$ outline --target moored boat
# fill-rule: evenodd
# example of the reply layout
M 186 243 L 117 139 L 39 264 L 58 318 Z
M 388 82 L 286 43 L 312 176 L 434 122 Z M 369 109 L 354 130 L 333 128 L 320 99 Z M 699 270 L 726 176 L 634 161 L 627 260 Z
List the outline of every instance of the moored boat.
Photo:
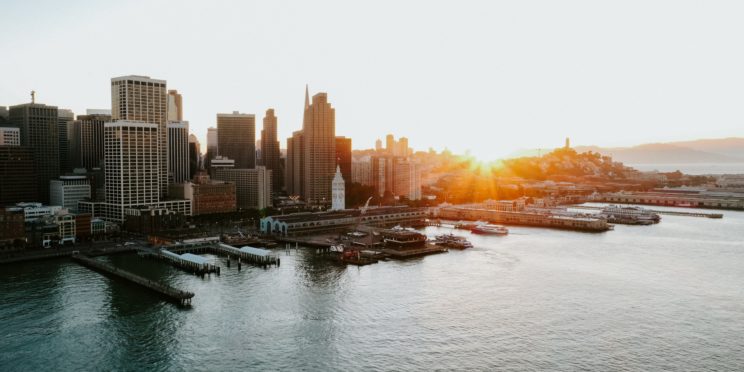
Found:
M 440 234 L 435 237 L 435 244 L 445 246 L 456 249 L 465 249 L 474 247 L 466 238 L 459 236 L 454 235 L 450 233 L 451 234 Z
M 500 225 L 486 224 L 481 224 L 471 229 L 471 232 L 475 234 L 490 235 L 507 235 L 509 231 L 506 227 Z

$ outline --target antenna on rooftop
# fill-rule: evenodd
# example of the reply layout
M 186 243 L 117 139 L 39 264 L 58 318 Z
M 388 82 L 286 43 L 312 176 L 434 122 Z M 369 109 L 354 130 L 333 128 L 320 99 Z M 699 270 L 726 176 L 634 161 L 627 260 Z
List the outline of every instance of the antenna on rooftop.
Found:
M 32 104 L 35 103 L 35 95 L 36 93 L 33 89 L 31 92 L 31 96 L 32 100 L 31 102 Z

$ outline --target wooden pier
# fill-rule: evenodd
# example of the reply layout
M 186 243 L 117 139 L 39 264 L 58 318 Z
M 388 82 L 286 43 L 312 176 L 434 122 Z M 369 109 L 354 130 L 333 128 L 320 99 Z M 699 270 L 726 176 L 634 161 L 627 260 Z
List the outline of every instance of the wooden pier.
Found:
M 190 306 L 194 293 L 181 290 L 165 284 L 153 281 L 118 268 L 106 263 L 98 261 L 82 255 L 73 255 L 72 259 L 78 263 L 95 271 L 129 281 L 130 282 L 139 285 L 157 293 L 169 299 L 177 302 L 182 306 Z
M 723 214 L 717 213 L 690 212 L 674 211 L 656 210 L 652 209 L 646 209 L 647 211 L 662 215 L 686 216 L 687 217 L 701 217 L 706 218 L 719 219 L 723 218 Z M 597 210 L 601 210 L 605 207 L 594 206 L 572 205 L 568 205 L 565 207 L 572 209 Z

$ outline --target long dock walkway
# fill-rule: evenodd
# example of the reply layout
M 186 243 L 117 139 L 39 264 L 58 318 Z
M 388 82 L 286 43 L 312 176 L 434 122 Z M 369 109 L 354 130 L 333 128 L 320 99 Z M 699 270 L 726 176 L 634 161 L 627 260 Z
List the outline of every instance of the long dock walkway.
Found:
M 686 216 L 689 217 L 702 217 L 707 218 L 718 219 L 723 218 L 723 214 L 717 213 L 690 212 L 673 211 L 657 210 L 651 209 L 647 209 L 648 211 L 662 215 Z M 592 206 L 572 205 L 568 205 L 565 207 L 573 209 L 596 210 L 602 210 L 604 207 Z
M 227 244 L 216 242 L 202 243 L 180 244 L 166 247 L 171 252 L 179 253 L 186 252 L 194 252 L 196 253 L 205 252 L 232 257 L 236 257 L 245 262 L 256 264 L 265 268 L 271 265 L 280 266 L 280 258 L 275 255 L 272 251 L 264 249 L 249 247 L 236 248 Z M 228 268 L 230 264 L 228 260 Z
M 82 265 L 99 272 L 120 278 L 139 285 L 158 293 L 171 300 L 176 300 L 181 306 L 190 306 L 194 293 L 186 291 L 161 283 L 153 281 L 124 270 L 115 267 L 109 264 L 92 259 L 82 255 L 73 255 L 72 259 Z

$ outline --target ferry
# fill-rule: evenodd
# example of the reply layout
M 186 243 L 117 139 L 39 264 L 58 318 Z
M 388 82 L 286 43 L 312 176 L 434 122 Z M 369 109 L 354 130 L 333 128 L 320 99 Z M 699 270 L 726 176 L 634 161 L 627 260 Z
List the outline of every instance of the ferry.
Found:
M 420 233 L 413 230 L 406 229 L 399 226 L 394 227 L 394 228 L 381 231 L 382 238 L 386 245 L 402 247 L 423 245 L 426 243 L 427 239 L 426 235 Z
M 505 227 L 500 225 L 486 224 L 481 224 L 472 229 L 471 232 L 475 234 L 492 235 L 507 235 L 509 230 Z
M 435 244 L 457 249 L 464 249 L 471 248 L 474 246 L 466 238 L 459 236 L 454 235 L 450 233 L 451 234 L 443 234 L 435 236 Z
M 636 206 L 625 206 L 609 205 L 601 210 L 600 215 L 607 219 L 608 222 L 613 223 L 627 224 L 648 225 L 660 222 L 661 218 L 658 214 L 646 209 Z

